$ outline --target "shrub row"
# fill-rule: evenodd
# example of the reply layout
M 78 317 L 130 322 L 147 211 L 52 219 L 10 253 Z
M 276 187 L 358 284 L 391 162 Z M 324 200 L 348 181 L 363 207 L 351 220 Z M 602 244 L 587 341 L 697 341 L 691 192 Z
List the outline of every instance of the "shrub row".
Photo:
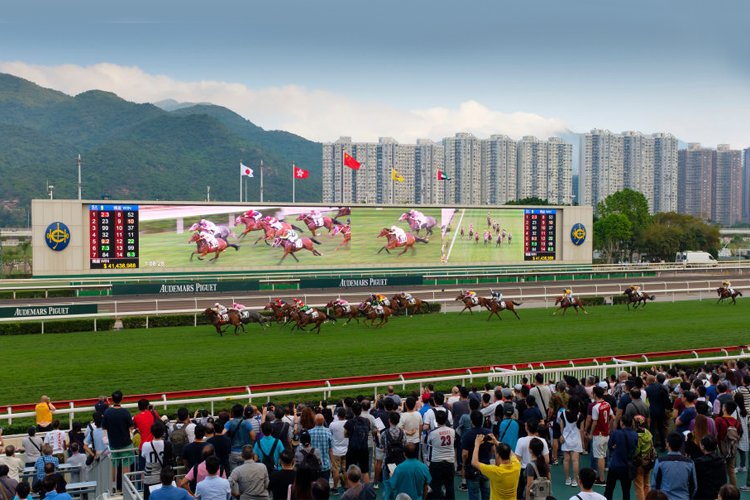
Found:
M 42 298 L 45 298 L 45 290 L 18 290 L 15 293 L 17 299 Z M 57 290 L 49 290 L 47 295 L 49 298 L 62 297 L 75 297 L 75 290 L 69 289 L 59 289 Z M 13 291 L 0 292 L 0 299 L 13 299 Z
M 596 306 L 605 305 L 605 298 L 603 297 L 593 296 L 595 297 L 581 297 L 580 299 L 584 306 Z
M 44 321 L 44 333 L 63 333 L 87 331 L 94 331 L 94 319 L 79 319 L 77 320 Z M 15 323 L 0 323 L 0 335 L 14 335 L 37 334 L 42 333 L 42 326 L 41 322 L 19 322 Z M 96 327 L 97 331 L 112 330 L 115 320 L 111 318 L 101 318 L 96 320 Z

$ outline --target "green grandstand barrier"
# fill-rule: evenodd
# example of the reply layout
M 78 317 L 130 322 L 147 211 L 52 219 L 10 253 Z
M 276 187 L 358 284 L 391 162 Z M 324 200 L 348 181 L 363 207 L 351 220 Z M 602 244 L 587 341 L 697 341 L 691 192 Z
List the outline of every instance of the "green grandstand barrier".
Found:
M 423 276 L 402 276 L 392 277 L 363 277 L 350 278 L 346 277 L 338 278 L 314 279 L 300 279 L 299 286 L 301 289 L 308 288 L 336 288 L 381 287 L 419 285 L 423 284 Z
M 222 292 L 259 291 L 259 282 L 255 280 L 251 281 L 196 281 L 169 283 L 156 283 L 125 285 L 116 284 L 112 286 L 112 295 L 161 295 L 184 294 L 195 295 L 221 293 Z
M 83 305 L 46 305 L 19 307 L 8 307 L 0 308 L 0 318 L 13 318 L 55 316 L 61 316 L 79 314 L 94 314 L 98 312 L 96 304 L 85 304 Z

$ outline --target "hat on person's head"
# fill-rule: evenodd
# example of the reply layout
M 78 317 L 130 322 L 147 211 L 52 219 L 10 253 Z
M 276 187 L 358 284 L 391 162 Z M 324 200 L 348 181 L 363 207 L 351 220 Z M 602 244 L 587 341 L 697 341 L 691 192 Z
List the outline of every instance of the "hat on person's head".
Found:
M 428 401 L 430 397 L 429 393 L 425 392 L 426 393 L 422 394 L 421 398 L 423 402 L 427 402 Z
M 515 412 L 515 410 L 512 403 L 505 402 L 503 406 L 503 411 L 505 416 L 512 416 Z
M 599 382 L 598 386 L 605 390 L 608 390 L 609 388 L 609 386 L 607 382 L 602 381 L 600 382 Z
M 166 423 L 167 422 L 169 421 L 169 417 L 167 415 L 163 415 L 161 418 L 162 421 Z
M 502 394 L 503 398 L 509 398 L 513 396 L 513 393 L 512 389 L 508 388 L 503 388 L 502 390 Z
M 646 421 L 644 416 L 640 415 L 636 415 L 634 418 L 634 420 L 638 426 L 644 426 Z
M 311 437 L 308 431 L 305 430 L 300 433 L 299 442 L 304 446 L 310 445 L 311 441 Z
M 244 410 L 244 414 L 245 418 L 249 418 L 253 416 L 254 414 L 253 408 L 251 406 L 247 406 Z
M 514 389 L 517 391 L 521 391 L 522 387 L 522 384 L 519 383 L 514 385 Z

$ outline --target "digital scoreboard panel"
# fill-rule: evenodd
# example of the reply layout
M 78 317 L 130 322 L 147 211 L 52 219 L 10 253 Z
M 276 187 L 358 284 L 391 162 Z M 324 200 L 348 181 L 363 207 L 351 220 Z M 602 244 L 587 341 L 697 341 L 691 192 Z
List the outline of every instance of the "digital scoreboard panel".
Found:
M 95 205 L 91 204 L 89 208 L 89 227 L 90 269 L 135 269 L 139 267 L 139 205 Z
M 524 261 L 532 261 L 555 260 L 556 256 L 556 237 L 557 209 L 524 209 Z

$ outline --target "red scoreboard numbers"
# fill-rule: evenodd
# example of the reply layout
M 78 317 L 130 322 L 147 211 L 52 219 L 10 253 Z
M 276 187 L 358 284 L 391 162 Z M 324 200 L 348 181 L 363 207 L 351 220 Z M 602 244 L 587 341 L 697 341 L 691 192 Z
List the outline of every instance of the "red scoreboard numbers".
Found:
M 524 209 L 524 260 L 530 261 L 543 260 L 555 260 L 556 252 L 556 219 L 557 211 L 554 209 Z
M 139 267 L 138 235 L 138 205 L 89 205 L 89 233 L 90 269 L 133 269 Z

